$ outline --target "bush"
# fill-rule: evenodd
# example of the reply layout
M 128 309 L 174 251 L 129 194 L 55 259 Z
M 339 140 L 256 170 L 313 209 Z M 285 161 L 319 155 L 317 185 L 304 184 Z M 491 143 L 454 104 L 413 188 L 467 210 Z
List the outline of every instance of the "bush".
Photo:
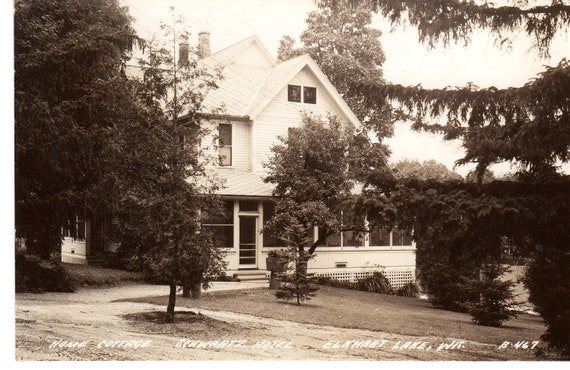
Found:
M 374 272 L 372 276 L 365 278 L 357 280 L 355 284 L 356 289 L 358 290 L 377 293 L 384 294 L 393 294 L 393 289 L 388 279 L 380 272 Z
M 337 288 L 352 289 L 356 289 L 354 283 L 348 281 L 344 281 L 336 279 L 326 276 L 318 276 L 320 277 L 315 277 L 314 276 L 313 281 L 315 284 L 324 285 Z
M 396 294 L 389 281 L 382 272 L 374 272 L 371 276 L 357 280 L 356 282 L 342 281 L 328 277 L 317 277 L 313 279 L 314 283 L 333 287 L 356 290 L 364 291 L 383 294 Z M 419 288 L 415 283 L 411 282 L 406 285 L 407 286 L 401 288 L 409 289 L 410 295 L 406 295 L 403 290 L 401 295 L 417 297 L 419 296 Z M 417 293 L 415 296 L 413 293 L 414 288 Z
M 410 282 L 397 289 L 396 294 L 399 296 L 418 298 L 420 295 L 420 290 L 418 285 L 414 282 Z
M 49 292 L 74 292 L 75 288 L 70 277 L 62 266 L 58 262 L 52 261 L 44 261 L 30 258 L 21 253 L 17 253 L 15 262 L 15 290 L 17 293 L 28 292 L 36 293 Z
M 115 252 L 105 252 L 103 256 L 104 260 L 102 267 L 111 269 L 127 271 L 134 272 L 143 272 L 143 265 L 141 261 L 141 258 L 131 251 L 126 248 L 120 248 Z
M 570 255 L 558 252 L 548 256 L 540 255 L 527 267 L 523 281 L 524 285 L 529 291 L 529 301 L 535 306 L 535 310 L 540 314 L 546 323 L 547 329 L 541 338 L 548 343 L 548 348 L 559 353 L 564 356 L 570 356 Z
M 422 286 L 425 290 L 431 304 L 435 307 L 454 311 L 467 312 L 466 305 L 478 300 L 478 294 L 468 289 L 469 285 L 468 281 L 477 278 L 473 273 L 462 270 L 456 269 L 446 264 L 440 262 L 436 262 L 428 266 L 423 266 L 419 274 Z
M 76 286 L 92 286 L 96 287 L 115 286 L 136 282 L 140 282 L 144 281 L 144 275 L 140 273 L 116 269 L 112 269 L 96 265 L 68 264 L 62 264 L 71 279 Z
M 516 309 L 516 305 L 513 301 L 513 281 L 499 281 L 500 276 L 509 271 L 509 269 L 498 264 L 488 264 L 483 269 L 484 278 L 482 281 L 478 280 L 470 280 L 468 289 L 479 296 L 479 300 L 475 302 L 469 302 L 465 304 L 466 307 L 471 316 L 473 321 L 480 325 L 496 327 L 500 327 L 504 321 L 517 317 L 521 313 Z

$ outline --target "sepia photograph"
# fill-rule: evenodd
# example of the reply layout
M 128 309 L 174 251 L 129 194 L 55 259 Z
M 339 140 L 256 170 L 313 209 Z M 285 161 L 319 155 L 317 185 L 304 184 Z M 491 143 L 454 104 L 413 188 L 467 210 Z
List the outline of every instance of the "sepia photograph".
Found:
M 213 365 L 262 366 L 267 362 L 316 361 L 345 368 L 349 360 L 375 367 L 391 364 L 461 365 L 476 362 L 558 366 L 570 360 L 570 1 L 564 0 L 104 0 L 14 0 L 5 2 L 11 54 L 8 96 L 12 126 L 6 132 L 11 191 L 6 205 L 13 217 L 5 224 L 9 278 L 7 296 L 15 297 L 7 325 L 14 330 L 7 360 L 19 366 L 99 365 L 122 361 L 209 367 Z

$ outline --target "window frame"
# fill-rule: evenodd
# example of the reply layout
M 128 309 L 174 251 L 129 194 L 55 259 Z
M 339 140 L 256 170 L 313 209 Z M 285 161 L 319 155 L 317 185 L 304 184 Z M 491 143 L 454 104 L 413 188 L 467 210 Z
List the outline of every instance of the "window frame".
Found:
M 288 102 L 299 103 L 303 102 L 302 101 L 302 90 L 303 90 L 301 85 L 296 85 L 288 84 L 287 87 L 287 96 Z M 298 100 L 294 99 L 293 91 L 294 92 L 295 91 L 298 90 Z
M 230 245 L 221 245 L 220 247 L 229 249 L 234 247 L 234 235 L 233 237 L 234 229 L 234 201 L 228 201 L 226 205 L 223 206 L 227 208 L 225 211 L 228 215 L 224 219 L 212 220 L 203 222 L 201 226 L 203 228 L 231 228 L 231 239 Z
M 317 102 L 317 88 L 315 87 L 307 86 L 303 86 L 303 103 L 306 104 L 316 104 Z M 311 98 L 312 98 L 310 102 L 307 98 L 307 95 L 312 95 Z M 315 93 L 311 94 L 307 94 L 307 91 L 312 91 Z
M 313 104 L 316 105 L 317 103 L 317 87 L 315 86 L 300 85 L 288 84 L 287 87 L 287 101 L 291 103 Z M 310 95 L 310 100 L 306 97 Z
M 219 167 L 233 167 L 233 125 L 230 123 L 218 123 L 218 145 Z M 222 135 L 220 129 L 222 127 L 229 127 L 229 144 L 222 141 Z M 228 158 L 224 159 L 221 153 L 221 149 L 229 149 L 229 162 Z M 228 161 L 227 165 L 225 161 Z

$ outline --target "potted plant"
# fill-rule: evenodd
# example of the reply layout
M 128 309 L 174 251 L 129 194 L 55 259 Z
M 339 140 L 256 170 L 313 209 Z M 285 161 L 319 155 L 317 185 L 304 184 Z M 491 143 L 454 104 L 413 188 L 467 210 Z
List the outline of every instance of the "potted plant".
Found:
M 287 267 L 291 257 L 289 251 L 285 249 L 275 249 L 268 252 L 266 260 L 266 266 L 267 270 L 274 272 L 283 272 L 287 271 Z

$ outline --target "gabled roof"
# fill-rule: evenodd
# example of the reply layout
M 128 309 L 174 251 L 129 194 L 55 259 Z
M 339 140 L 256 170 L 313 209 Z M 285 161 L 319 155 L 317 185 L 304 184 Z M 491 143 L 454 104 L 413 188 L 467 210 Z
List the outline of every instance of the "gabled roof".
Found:
M 247 117 L 253 120 L 300 71 L 307 68 L 324 87 L 331 99 L 350 122 L 357 126 L 361 125 L 358 119 L 313 59 L 308 54 L 277 64 L 256 36 L 252 36 L 204 59 L 203 63 L 211 67 L 217 66 L 222 68 L 222 79 L 218 84 L 218 88 L 209 92 L 203 103 L 205 113 L 211 112 L 217 108 L 223 108 L 223 114 L 230 116 Z M 239 57 L 252 48 L 256 48 L 259 57 L 254 65 L 240 62 Z
M 273 67 L 276 63 L 274 59 L 269 52 L 261 42 L 258 37 L 254 35 L 219 51 L 203 59 L 202 62 L 210 66 L 220 65 L 225 66 L 229 65 L 235 62 L 238 57 L 247 49 L 253 45 L 258 48 L 259 52 L 262 53 L 266 60 L 265 61 L 267 67 Z
M 349 121 L 359 127 L 361 123 L 320 68 L 316 63 L 307 53 L 284 62 L 278 65 L 271 70 L 267 77 L 263 87 L 257 95 L 247 114 L 253 119 L 262 111 L 288 82 L 304 68 L 308 68 L 325 88 L 338 108 L 345 114 Z
M 224 68 L 222 80 L 218 82 L 218 88 L 209 92 L 202 104 L 204 111 L 209 112 L 221 108 L 224 114 L 231 116 L 248 116 L 248 108 L 252 102 L 252 97 L 256 96 L 259 90 L 259 86 L 263 84 L 265 77 L 269 70 L 267 67 L 237 64 L 230 64 Z

